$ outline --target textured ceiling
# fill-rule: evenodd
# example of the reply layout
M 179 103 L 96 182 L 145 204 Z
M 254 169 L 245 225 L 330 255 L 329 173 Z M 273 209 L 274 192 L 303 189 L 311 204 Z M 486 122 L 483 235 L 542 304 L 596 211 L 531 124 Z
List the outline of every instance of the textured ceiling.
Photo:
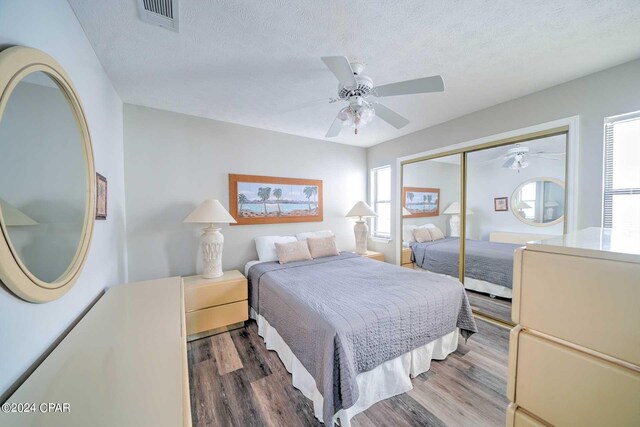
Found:
M 378 119 L 355 135 L 346 130 L 332 141 L 361 146 L 369 146 L 640 57 L 640 2 L 636 0 L 549 0 L 527 1 L 495 0 L 455 1 L 396 0 L 378 1 L 258 0 L 180 0 L 180 33 L 171 31 L 140 21 L 135 0 L 69 0 L 108 75 L 124 102 L 315 138 L 322 139 L 342 104 L 319 104 L 299 108 L 309 101 L 336 96 L 337 81 L 320 60 L 320 56 L 343 55 L 367 64 L 365 71 L 377 85 L 438 74 L 444 78 L 446 89 L 443 93 L 399 96 L 382 101 L 412 122 L 399 131 Z

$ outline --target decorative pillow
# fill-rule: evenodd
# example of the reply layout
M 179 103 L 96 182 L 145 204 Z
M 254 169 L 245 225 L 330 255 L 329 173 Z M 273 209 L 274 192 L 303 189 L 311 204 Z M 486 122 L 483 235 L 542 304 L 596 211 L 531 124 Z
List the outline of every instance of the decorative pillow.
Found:
M 330 230 L 320 230 L 322 231 L 305 232 L 301 233 L 297 233 L 295 236 L 297 240 L 301 241 L 311 237 L 311 238 L 328 237 L 334 236 L 334 233 Z
M 274 243 L 282 243 L 297 242 L 296 238 L 292 236 L 262 236 L 255 238 L 256 251 L 257 251 L 259 260 L 262 262 L 277 261 L 278 257 Z
M 288 243 L 275 243 L 275 246 L 277 253 L 278 260 L 280 264 L 285 264 L 290 262 L 306 260 L 311 260 L 312 258 L 308 248 L 307 241 L 295 241 Z
M 433 240 L 431 235 L 430 228 L 426 227 L 418 227 L 413 230 L 413 235 L 415 239 L 418 243 L 422 243 L 424 242 Z
M 434 226 L 433 227 L 429 227 L 428 229 L 431 235 L 431 240 L 438 240 L 443 239 L 445 238 L 444 234 L 438 227 Z
M 328 237 L 310 237 L 306 239 L 312 259 L 330 256 L 336 256 L 340 254 L 336 246 L 335 240 L 335 236 Z

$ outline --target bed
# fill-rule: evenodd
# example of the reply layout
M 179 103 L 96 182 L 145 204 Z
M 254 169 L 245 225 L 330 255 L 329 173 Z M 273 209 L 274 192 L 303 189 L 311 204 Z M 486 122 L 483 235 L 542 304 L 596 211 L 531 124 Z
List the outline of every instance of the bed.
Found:
M 376 402 L 412 389 L 410 378 L 428 370 L 432 359 L 442 359 L 457 349 L 459 332 L 466 339 L 477 330 L 464 289 L 456 279 L 430 273 L 422 273 L 343 252 L 339 255 L 289 263 L 265 262 L 248 264 L 249 300 L 252 317 L 257 321 L 259 332 L 269 349 L 275 350 L 292 376 L 293 385 L 313 401 L 315 416 L 329 425 L 339 421 L 342 427 L 349 427 L 351 418 Z
M 522 245 L 516 244 L 466 239 L 465 244 L 465 288 L 471 290 L 505 298 L 512 298 L 513 256 L 515 249 Z M 411 241 L 412 259 L 419 268 L 433 272 L 458 278 L 459 269 L 460 240 L 456 237 L 447 237 L 443 239 L 420 243 Z

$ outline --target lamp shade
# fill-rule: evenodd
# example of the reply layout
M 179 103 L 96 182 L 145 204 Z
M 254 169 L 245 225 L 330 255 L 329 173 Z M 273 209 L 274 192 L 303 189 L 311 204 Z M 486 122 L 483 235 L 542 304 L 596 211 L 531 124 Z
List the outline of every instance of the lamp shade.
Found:
M 192 212 L 184 219 L 183 223 L 236 223 L 236 221 L 222 205 L 218 200 L 213 199 L 209 199 L 204 201 Z
M 6 226 L 23 226 L 38 225 L 38 223 L 28 216 L 4 200 L 0 198 L 0 209 Z
M 406 207 L 402 207 L 402 215 L 405 216 L 409 216 L 413 214 L 406 208 Z
M 346 217 L 377 217 L 378 215 L 363 201 L 358 201 L 346 215 Z
M 461 213 L 460 210 L 460 203 L 456 201 L 456 202 L 451 203 L 443 213 L 443 214 L 448 215 L 458 215 Z M 471 210 L 467 208 L 466 211 L 467 215 L 471 215 L 475 213 Z

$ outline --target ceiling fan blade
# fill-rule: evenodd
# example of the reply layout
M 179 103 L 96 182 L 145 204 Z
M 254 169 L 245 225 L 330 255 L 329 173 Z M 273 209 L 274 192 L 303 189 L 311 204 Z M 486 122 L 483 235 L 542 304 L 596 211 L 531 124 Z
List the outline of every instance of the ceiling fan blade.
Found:
M 412 80 L 403 81 L 375 87 L 373 89 L 374 94 L 379 97 L 413 94 L 421 93 L 440 92 L 444 91 L 444 83 L 440 75 Z
M 352 69 L 350 64 L 348 60 L 345 56 L 333 56 L 331 57 L 322 57 L 321 59 L 329 69 L 336 77 L 345 87 L 351 87 L 358 86 Z
M 325 137 L 330 138 L 335 137 L 339 135 L 342 129 L 342 122 L 336 117 L 333 122 L 331 126 L 325 136 Z
M 511 157 L 507 159 L 502 165 L 503 168 L 509 168 L 514 162 L 515 164 L 515 157 Z
M 393 126 L 397 129 L 399 129 L 407 125 L 410 121 L 397 113 L 381 104 L 378 103 L 374 105 L 375 114 L 380 118 Z

